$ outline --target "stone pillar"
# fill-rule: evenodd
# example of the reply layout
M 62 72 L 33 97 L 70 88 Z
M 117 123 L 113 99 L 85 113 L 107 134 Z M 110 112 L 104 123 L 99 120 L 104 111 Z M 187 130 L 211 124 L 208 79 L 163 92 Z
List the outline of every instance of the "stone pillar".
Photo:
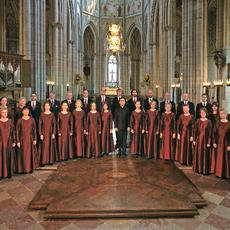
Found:
M 0 51 L 6 51 L 6 18 L 5 11 L 6 13 L 5 5 L 5 1 L 7 0 L 0 0 Z

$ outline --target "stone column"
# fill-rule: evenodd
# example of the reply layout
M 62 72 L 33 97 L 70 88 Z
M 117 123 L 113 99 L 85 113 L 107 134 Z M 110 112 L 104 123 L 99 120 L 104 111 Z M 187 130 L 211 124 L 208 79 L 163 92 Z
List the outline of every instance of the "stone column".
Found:
M 6 51 L 6 18 L 5 11 L 6 13 L 5 4 L 5 0 L 0 0 L 0 51 Z

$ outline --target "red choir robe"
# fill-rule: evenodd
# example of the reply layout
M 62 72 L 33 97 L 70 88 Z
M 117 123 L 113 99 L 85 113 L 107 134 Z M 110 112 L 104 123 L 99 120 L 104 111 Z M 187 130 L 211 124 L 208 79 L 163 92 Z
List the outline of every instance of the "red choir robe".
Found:
M 153 158 L 158 159 L 159 157 L 159 137 L 160 119 L 160 114 L 158 110 L 152 111 L 149 109 L 146 113 L 146 117 L 145 121 L 146 129 L 145 127 L 146 133 L 146 154 L 148 158 Z
M 225 122 L 218 121 L 216 125 L 216 129 L 214 142 L 217 144 L 217 148 L 216 165 L 216 176 L 218 177 L 230 179 L 230 151 L 227 151 L 227 147 L 230 146 L 230 123 L 229 121 L 225 123 Z
M 7 122 L 0 121 L 0 179 L 7 178 L 7 177 L 10 178 L 13 174 L 14 168 L 13 170 L 14 158 L 14 147 L 12 146 L 15 142 L 15 138 L 14 125 L 12 120 L 10 119 L 9 118 Z
M 102 153 L 109 153 L 114 151 L 114 145 L 112 133 L 110 133 L 110 129 L 111 131 L 113 127 L 112 120 L 112 115 L 110 111 L 106 112 L 103 112 L 102 115 L 102 133 L 101 138 L 102 144 L 101 149 Z
M 87 116 L 87 131 L 88 135 L 87 148 L 87 157 L 89 158 L 93 156 L 98 157 L 100 157 L 101 153 L 101 140 L 100 136 L 101 130 L 101 117 L 99 113 L 97 112 L 95 113 L 89 112 Z
M 176 121 L 175 114 L 171 112 L 171 113 L 168 114 L 164 112 L 161 117 L 160 128 L 160 133 L 164 134 L 163 135 L 162 139 L 160 141 L 160 159 L 170 160 L 174 160 L 175 148 L 175 139 L 173 138 L 173 134 L 176 133 Z
M 211 151 L 210 147 L 207 147 L 207 143 L 211 145 L 212 133 L 212 125 L 210 120 L 203 121 L 200 119 L 198 119 L 195 124 L 194 133 L 194 141 L 196 142 L 194 150 L 193 164 L 193 168 L 194 172 L 201 174 L 208 175 L 210 172 L 210 157 Z
M 52 164 L 56 161 L 58 160 L 56 145 L 56 139 L 53 139 L 52 136 L 53 134 L 55 137 L 56 133 L 56 121 L 55 117 L 53 113 L 49 114 L 42 113 L 39 119 L 39 136 L 40 138 L 42 134 L 43 136 L 43 140 L 40 139 L 39 146 L 39 161 L 40 165 L 43 165 Z
M 73 114 L 74 124 L 74 150 L 75 154 L 73 154 L 77 157 L 84 157 L 85 155 L 85 139 L 84 130 L 86 130 L 86 115 L 84 110 L 78 111 L 74 110 Z
M 58 155 L 59 160 L 64 161 L 64 160 L 73 159 L 73 153 L 72 138 L 71 134 L 73 134 L 73 118 L 71 113 L 69 112 L 66 114 L 61 113 L 63 112 L 59 112 L 58 117 L 57 125 L 58 135 Z
M 134 154 L 142 156 L 144 153 L 144 135 L 141 130 L 145 130 L 145 115 L 143 111 L 139 112 L 137 112 L 134 110 L 131 115 L 130 120 L 130 130 L 134 129 L 134 133 L 131 133 L 131 139 L 130 152 L 133 156 Z
M 178 120 L 177 125 L 177 132 L 180 136 L 180 140 L 177 140 L 176 153 L 175 160 L 179 162 L 180 164 L 189 166 L 192 165 L 193 149 L 193 141 L 190 141 L 190 138 L 193 137 L 194 123 L 194 119 L 193 115 L 189 114 L 191 115 L 186 116 L 183 114 L 181 114 Z
M 38 164 L 37 149 L 36 145 L 33 144 L 33 141 L 37 141 L 37 137 L 36 124 L 34 118 L 30 117 L 27 121 L 22 118 L 19 119 L 16 126 L 16 143 L 20 143 L 20 148 L 17 148 L 17 170 L 15 170 L 19 173 L 32 173 L 35 168 L 36 168 Z

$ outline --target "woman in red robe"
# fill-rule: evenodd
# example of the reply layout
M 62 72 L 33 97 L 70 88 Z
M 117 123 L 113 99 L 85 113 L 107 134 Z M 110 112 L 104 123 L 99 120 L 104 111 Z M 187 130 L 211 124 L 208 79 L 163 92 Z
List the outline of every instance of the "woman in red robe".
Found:
M 96 104 L 97 103 L 93 102 L 91 104 L 91 109 L 87 116 L 87 133 L 88 137 L 87 150 L 87 156 L 88 158 L 93 157 L 100 157 L 101 153 L 101 148 L 100 144 L 101 142 L 100 138 L 101 132 L 101 117 L 99 113 L 97 112 L 96 108 Z
M 43 166 L 48 164 L 52 165 L 55 161 L 59 160 L 57 158 L 56 139 L 55 141 L 56 129 L 56 120 L 54 115 L 50 110 L 51 106 L 49 102 L 45 102 L 44 107 L 43 106 L 44 111 L 41 115 L 39 119 L 39 134 L 40 138 L 39 149 L 39 162 L 41 166 Z
M 166 104 L 165 105 L 165 109 L 166 111 L 162 114 L 160 126 L 160 159 L 170 160 L 174 160 L 175 148 L 176 128 L 176 123 L 175 114 L 171 112 L 171 107 L 173 106 L 169 103 L 168 103 Z
M 144 152 L 144 142 L 145 124 L 145 115 L 143 111 L 141 109 L 141 103 L 138 99 L 135 103 L 135 105 L 136 109 L 132 112 L 130 119 L 130 123 L 131 139 L 130 153 L 133 155 L 137 156 L 135 157 L 143 156 Z
M 212 126 L 211 121 L 207 119 L 207 111 L 204 107 L 200 110 L 200 114 L 201 118 L 196 121 L 194 131 L 194 140 L 193 144 L 195 145 L 194 155 L 193 162 L 193 168 L 194 172 L 205 175 L 208 175 L 210 172 L 210 158 L 211 150 L 210 150 L 212 135 Z
M 156 103 L 154 100 L 150 102 L 150 108 L 146 113 L 146 118 L 145 122 L 146 128 L 146 152 L 147 158 L 153 158 L 158 159 L 159 157 L 159 136 L 160 114 L 158 110 L 156 110 Z
M 12 119 L 8 119 L 8 110 L 6 109 L 1 109 L 0 112 L 0 180 L 4 178 L 9 178 L 13 175 L 14 151 L 15 144 L 14 125 Z
M 102 154 L 108 155 L 109 153 L 114 151 L 114 145 L 112 133 L 113 126 L 112 121 L 112 115 L 110 111 L 109 112 L 109 107 L 107 102 L 105 102 L 103 106 L 102 117 L 102 133 L 101 137 L 102 145 Z
M 29 115 L 29 108 L 25 107 L 24 107 L 22 111 L 23 116 L 18 121 L 16 127 L 16 137 L 18 150 L 17 153 L 17 172 L 20 173 L 32 173 L 33 171 L 37 166 L 38 165 L 36 141 L 37 139 L 36 125 L 35 120 L 31 117 Z
M 58 144 L 59 160 L 64 161 L 64 160 L 73 159 L 73 148 L 72 144 L 73 126 L 73 118 L 71 113 L 69 112 L 68 111 L 68 106 L 67 102 L 63 102 L 61 106 L 62 111 L 58 114 L 57 128 L 58 130 Z
M 219 177 L 223 178 L 230 179 L 230 123 L 227 119 L 227 112 L 223 109 L 221 109 L 219 113 L 220 115 L 220 121 L 218 121 L 216 125 L 216 129 L 214 141 L 214 147 L 217 151 L 216 166 L 216 176 Z
M 79 158 L 81 158 L 85 156 L 85 137 L 84 137 L 86 133 L 86 116 L 85 112 L 82 108 L 82 101 L 79 99 L 78 99 L 75 104 L 76 108 L 73 113 L 74 127 L 74 144 L 75 142 L 74 150 L 75 154 L 74 155 Z
M 183 114 L 181 114 L 178 120 L 177 125 L 177 144 L 175 160 L 179 162 L 180 164 L 189 166 L 192 165 L 193 149 L 193 139 L 194 121 L 194 117 L 189 112 L 189 106 L 190 105 L 186 104 L 183 107 Z

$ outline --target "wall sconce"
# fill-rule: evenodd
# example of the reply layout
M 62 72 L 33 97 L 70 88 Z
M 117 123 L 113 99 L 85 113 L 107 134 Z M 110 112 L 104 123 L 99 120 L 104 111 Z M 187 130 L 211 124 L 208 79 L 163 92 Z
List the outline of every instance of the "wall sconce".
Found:
M 220 103 L 220 88 L 223 87 L 223 81 L 221 80 L 214 80 L 214 86 L 217 88 L 216 93 L 217 103 L 220 104 L 219 101 Z
M 69 87 L 70 87 L 69 83 L 66 84 L 67 88 L 67 93 L 69 91 Z
M 161 87 L 157 84 L 155 85 L 156 91 L 156 97 L 158 100 L 158 88 Z
M 230 86 L 230 77 L 229 77 L 226 82 L 226 86 Z

